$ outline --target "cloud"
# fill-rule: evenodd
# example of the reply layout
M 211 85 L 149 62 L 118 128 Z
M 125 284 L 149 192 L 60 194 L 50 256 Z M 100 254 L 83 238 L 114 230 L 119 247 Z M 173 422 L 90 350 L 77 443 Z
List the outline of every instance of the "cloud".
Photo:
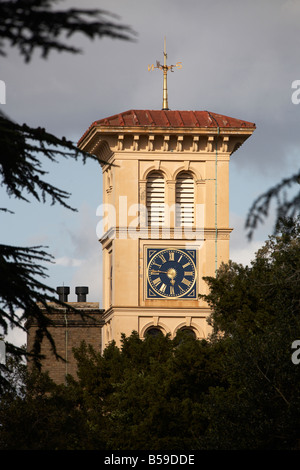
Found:
M 84 261 L 81 259 L 72 258 L 65 256 L 64 256 L 60 258 L 56 258 L 54 262 L 59 266 L 77 267 L 82 265 Z
M 100 249 L 96 257 L 92 256 L 88 257 L 80 267 L 80 269 L 75 270 L 71 279 L 72 293 L 70 297 L 70 301 L 76 301 L 75 293 L 75 286 L 87 286 L 89 289 L 87 300 L 91 302 L 99 302 L 100 309 L 102 305 L 102 258 Z
M 5 342 L 8 342 L 12 344 L 17 347 L 21 347 L 27 344 L 27 333 L 21 329 L 16 327 L 8 330 L 8 334 L 5 337 Z
M 50 131 L 76 139 L 80 137 L 91 123 L 98 119 L 133 108 L 160 109 L 162 99 L 162 77 L 160 71 L 148 72 L 147 65 L 162 59 L 163 37 L 167 36 L 168 60 L 172 63 L 180 60 L 183 64 L 183 69 L 168 76 L 169 100 L 171 109 L 206 109 L 239 118 L 256 122 L 257 130 L 250 141 L 246 143 L 245 158 L 239 159 L 237 165 L 241 168 L 249 168 L 252 172 L 278 175 L 278 171 L 289 165 L 288 156 L 291 149 L 299 147 L 300 141 L 298 126 L 300 108 L 291 103 L 291 82 L 299 78 L 297 41 L 299 9 L 297 2 L 278 0 L 265 0 L 261 2 L 215 1 L 175 0 L 154 0 L 148 4 L 139 0 L 115 0 L 109 3 L 108 10 L 120 16 L 120 23 L 131 25 L 138 33 L 137 42 L 130 42 L 107 39 L 91 42 L 79 35 L 72 39 L 84 48 L 84 53 L 79 55 L 51 53 L 47 61 L 41 60 L 37 53 L 30 65 L 25 65 L 17 54 L 13 53 L 5 63 L 4 72 L 7 85 L 7 108 L 17 118 L 48 127 Z M 81 1 L 69 0 L 61 3 L 62 8 L 83 6 Z M 87 0 L 84 8 L 99 7 L 99 0 Z
M 11 327 L 8 328 L 8 332 L 4 339 L 5 341 L 10 343 L 18 347 L 21 347 L 27 344 L 27 335 L 25 331 L 18 327 L 14 326 L 13 328 Z M 21 317 L 23 310 L 21 309 L 17 309 L 15 313 L 15 315 Z M 1 332 L 0 330 L 0 334 L 1 336 Z
M 254 242 L 248 243 L 248 245 L 244 247 L 239 248 L 233 247 L 230 251 L 230 259 L 235 262 L 241 264 L 245 266 L 247 265 L 250 266 L 252 261 L 255 259 L 255 255 L 258 250 L 262 247 L 263 243 L 259 241 Z
M 75 294 L 75 287 L 80 286 L 89 286 L 88 300 L 92 302 L 101 302 L 102 292 L 102 249 L 96 235 L 96 225 L 98 221 L 96 216 L 96 212 L 88 204 L 82 204 L 75 215 L 72 215 L 70 219 L 62 219 L 59 223 L 60 243 L 55 248 L 55 264 L 49 269 L 51 284 L 55 287 L 61 285 L 70 286 L 70 294 L 67 300 L 73 302 L 78 300 Z
M 231 212 L 230 215 L 230 225 L 233 229 L 230 239 L 230 259 L 235 262 L 245 265 L 250 265 L 251 261 L 255 259 L 256 252 L 263 246 L 265 242 L 272 233 L 273 232 L 274 216 L 267 219 L 264 225 L 260 226 L 255 233 L 253 238 L 250 242 L 246 237 L 245 224 L 245 218 L 239 214 Z

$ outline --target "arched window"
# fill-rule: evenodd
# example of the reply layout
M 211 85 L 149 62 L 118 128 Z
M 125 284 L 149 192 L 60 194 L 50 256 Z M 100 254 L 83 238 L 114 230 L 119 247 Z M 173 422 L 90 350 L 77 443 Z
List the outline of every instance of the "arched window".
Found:
M 149 335 L 149 336 L 156 337 L 161 334 L 163 334 L 160 328 L 156 327 L 150 327 L 146 330 L 145 335 L 145 337 Z
M 147 176 L 146 193 L 146 202 L 148 217 L 148 226 L 161 226 L 164 224 L 165 210 L 165 183 L 164 178 L 161 172 L 152 172 Z
M 194 223 L 194 182 L 193 178 L 191 174 L 187 172 L 182 172 L 178 174 L 176 181 L 176 227 L 192 227 Z
M 182 327 L 180 331 L 181 331 L 185 334 L 195 339 L 196 339 L 196 335 L 194 330 L 192 328 L 186 327 Z

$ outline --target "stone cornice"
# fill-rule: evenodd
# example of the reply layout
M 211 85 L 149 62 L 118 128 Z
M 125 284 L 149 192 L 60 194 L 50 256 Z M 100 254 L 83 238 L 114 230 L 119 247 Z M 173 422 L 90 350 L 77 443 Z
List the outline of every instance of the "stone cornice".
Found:
M 230 155 L 240 147 L 253 131 L 247 128 L 238 129 L 227 129 L 217 134 L 215 129 L 193 129 L 189 130 L 156 128 L 150 132 L 143 129 L 122 129 L 120 133 L 115 129 L 106 130 L 94 128 L 79 147 L 97 156 L 101 162 L 110 162 L 116 154 L 120 154 L 125 158 L 127 153 L 144 153 L 148 154 L 163 153 L 172 155 L 181 153 L 185 153 L 197 154 L 198 158 L 205 155 L 206 157 L 210 154 L 215 158 L 216 151 L 221 156 L 225 154 Z
M 185 243 L 189 242 L 194 243 L 198 241 L 200 243 L 206 240 L 214 240 L 216 237 L 216 228 L 203 228 L 185 229 L 183 230 L 171 228 L 159 228 L 152 230 L 159 235 L 154 239 L 167 240 L 172 240 L 177 241 L 181 240 Z M 105 245 L 115 239 L 147 239 L 151 240 L 151 228 L 146 228 L 116 227 L 111 227 L 108 231 L 103 234 L 99 241 Z M 223 228 L 218 227 L 217 232 L 217 240 L 229 240 L 233 228 Z

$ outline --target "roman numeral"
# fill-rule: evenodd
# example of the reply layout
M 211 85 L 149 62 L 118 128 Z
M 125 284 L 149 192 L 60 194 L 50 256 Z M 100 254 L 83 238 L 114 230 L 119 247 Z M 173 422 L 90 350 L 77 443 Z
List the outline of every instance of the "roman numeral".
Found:
M 172 286 L 170 286 L 170 295 L 175 295 L 174 287 Z
M 187 263 L 181 267 L 185 268 L 190 265 L 190 262 Z
M 182 281 L 182 283 L 188 286 L 191 284 L 191 281 L 188 280 L 184 278 Z
M 191 271 L 185 271 L 184 274 L 184 276 L 193 276 L 193 272 Z
M 161 280 L 158 276 L 157 278 L 153 280 L 153 283 L 156 287 L 161 281 Z
M 166 264 L 166 260 L 164 256 L 163 255 L 159 255 L 159 256 L 164 264 L 165 262 Z
M 174 252 L 169 252 L 169 261 L 174 261 Z
M 165 291 L 167 286 L 164 284 L 162 284 L 161 288 L 160 286 L 160 290 L 163 294 Z

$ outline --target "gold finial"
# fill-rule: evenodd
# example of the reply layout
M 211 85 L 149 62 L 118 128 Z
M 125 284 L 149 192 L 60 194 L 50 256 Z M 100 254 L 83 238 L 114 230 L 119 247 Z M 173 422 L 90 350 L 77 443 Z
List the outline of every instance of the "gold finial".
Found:
M 152 65 L 148 65 L 148 71 L 154 70 L 156 68 L 162 70 L 163 70 L 163 105 L 162 109 L 164 110 L 168 110 L 168 101 L 167 82 L 167 73 L 170 69 L 173 73 L 173 68 L 177 67 L 175 68 L 181 69 L 182 67 L 182 63 L 177 61 L 176 65 L 172 65 L 168 66 L 166 62 L 167 62 L 166 43 L 166 38 L 164 38 L 164 63 L 162 66 L 159 61 L 156 61 L 156 66 Z

